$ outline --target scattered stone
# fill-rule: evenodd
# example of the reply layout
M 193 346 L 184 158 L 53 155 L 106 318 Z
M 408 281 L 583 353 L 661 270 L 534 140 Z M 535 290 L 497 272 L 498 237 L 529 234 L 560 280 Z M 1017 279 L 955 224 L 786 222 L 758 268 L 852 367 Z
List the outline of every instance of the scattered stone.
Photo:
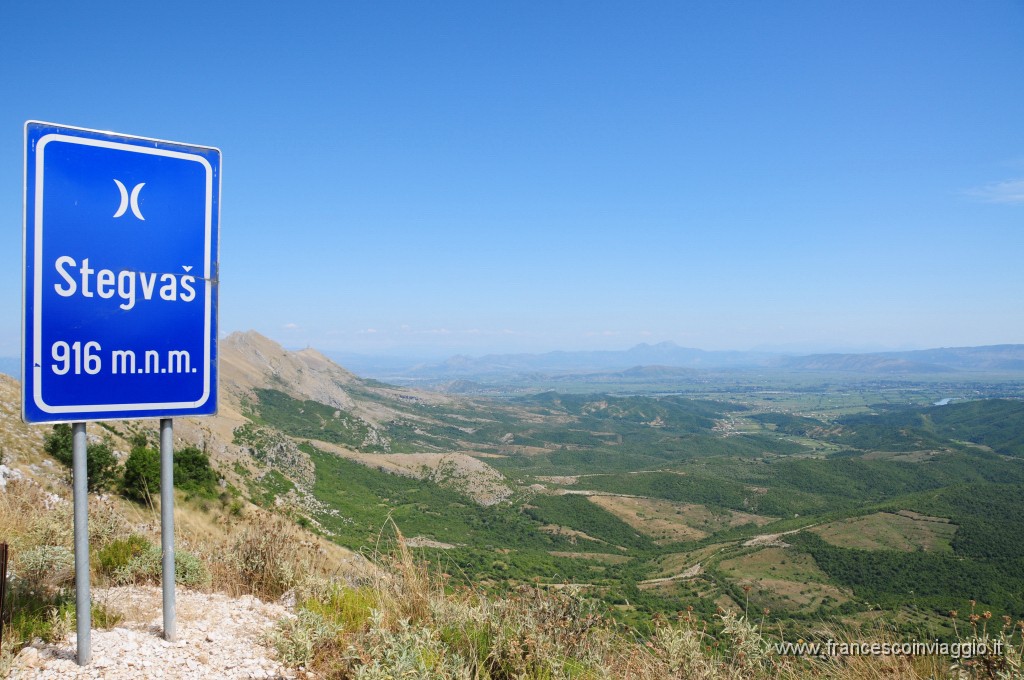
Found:
M 19 470 L 11 468 L 4 464 L 0 464 L 0 490 L 6 489 L 7 481 L 9 480 L 19 480 L 23 478 L 23 474 Z
M 134 680 L 138 678 L 166 678 L 178 680 L 197 678 L 223 679 L 296 677 L 296 672 L 276 662 L 274 650 L 267 646 L 266 638 L 280 619 L 294 615 L 279 604 L 264 603 L 253 597 L 234 599 L 222 594 L 199 593 L 177 588 L 177 641 L 169 642 L 162 638 L 162 594 L 158 587 L 131 586 L 93 590 L 94 601 L 105 605 L 109 610 L 123 612 L 126 618 L 118 627 L 108 630 L 93 629 L 91 636 L 92 664 L 82 667 L 76 663 L 76 636 L 73 632 L 62 643 L 26 647 L 16 657 L 10 678 L 29 678 Z

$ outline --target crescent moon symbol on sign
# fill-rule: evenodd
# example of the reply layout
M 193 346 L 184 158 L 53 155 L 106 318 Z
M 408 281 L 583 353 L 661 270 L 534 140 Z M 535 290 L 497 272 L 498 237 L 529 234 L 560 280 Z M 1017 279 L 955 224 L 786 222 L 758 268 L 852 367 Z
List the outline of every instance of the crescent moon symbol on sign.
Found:
M 120 204 L 113 217 L 118 218 L 124 215 L 130 206 L 133 214 L 141 221 L 145 221 L 138 204 L 139 195 L 145 183 L 140 183 L 134 186 L 129 197 L 129 194 L 124 184 L 117 179 L 113 179 L 120 193 Z
M 130 206 L 133 213 L 139 220 L 145 221 L 145 219 L 141 213 L 138 203 L 138 198 L 141 190 L 145 185 L 145 183 L 139 183 L 132 190 L 130 198 Z
M 129 205 L 129 196 L 126 188 L 123 183 L 116 179 L 113 180 L 118 188 L 121 197 L 121 201 L 118 209 L 113 216 L 114 218 L 118 218 L 125 214 Z

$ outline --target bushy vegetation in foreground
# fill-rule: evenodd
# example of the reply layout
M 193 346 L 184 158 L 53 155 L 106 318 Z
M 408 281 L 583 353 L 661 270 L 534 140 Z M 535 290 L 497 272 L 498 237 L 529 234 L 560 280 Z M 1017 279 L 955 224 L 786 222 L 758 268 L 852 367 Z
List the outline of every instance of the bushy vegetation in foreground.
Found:
M 496 421 L 486 427 L 516 446 L 542 446 L 544 454 L 506 452 L 503 465 L 527 482 L 540 471 L 600 472 L 540 480 L 531 493 L 482 509 L 457 490 L 426 480 L 391 475 L 336 457 L 305 441 L 297 447 L 313 468 L 308 489 L 299 489 L 281 462 L 258 481 L 236 464 L 253 501 L 296 514 L 290 519 L 253 509 L 225 492 L 220 502 L 187 489 L 194 511 L 216 515 L 217 534 L 182 542 L 177 576 L 181 584 L 273 599 L 295 595 L 296 617 L 282 623 L 273 640 L 285 661 L 315 670 L 323 678 L 574 678 L 1021 677 L 1019 619 L 1024 613 L 1024 558 L 1018 538 L 1024 504 L 1022 459 L 968 444 L 967 415 L 956 421 L 957 439 L 941 432 L 938 413 L 900 428 L 893 409 L 823 428 L 810 419 L 752 418 L 738 425 L 724 422 L 725 407 L 681 400 L 564 398 L 551 393 L 530 407 L 574 424 Z M 69 627 L 70 524 L 67 506 L 56 505 L 64 529 L 33 528 L 38 517 L 15 513 L 5 528 L 20 540 L 14 564 L 20 598 L 8 617 L 20 641 L 36 636 L 57 640 Z M 850 638 L 877 641 L 999 637 L 1014 645 L 1009 656 L 952 664 L 949 658 L 809 659 L 777 655 L 775 642 Z M 912 511 L 957 527 L 943 551 L 900 551 L 831 543 L 813 527 L 870 513 Z M 770 523 L 749 522 L 665 546 L 606 508 L 560 488 L 674 501 L 641 510 L 679 524 L 696 503 L 709 512 L 754 512 Z M 158 538 L 110 511 L 94 538 L 93 575 L 97 584 L 155 583 L 159 576 Z M 332 408 L 270 392 L 261 394 L 253 415 L 298 434 L 363 448 L 384 446 Z M 430 568 L 414 558 L 396 527 L 390 549 L 371 553 L 372 567 L 360 573 L 324 569 L 308 536 L 294 525 L 304 520 L 342 545 L 362 551 L 381 544 L 381 526 L 391 519 L 425 548 L 415 556 L 438 562 Z M 143 437 L 135 445 L 120 486 L 110 479 L 92 487 L 136 491 L 143 501 L 157 483 L 154 453 Z M 781 560 L 738 576 L 721 564 L 752 556 L 759 548 L 743 544 L 751 537 L 802 529 L 788 535 Z M 821 569 L 821 584 L 842 588 L 840 604 L 830 595 L 815 609 L 792 603 L 817 581 L 790 574 L 790 559 Z M 176 462 L 176 476 L 213 488 L 206 457 L 190 454 Z M 702 561 L 700 577 L 658 585 L 661 558 L 677 560 L 671 575 Z M 795 600 L 765 599 L 750 579 L 763 577 L 793 591 Z M 252 446 L 254 457 L 269 426 L 236 429 L 238 443 Z M 967 621 L 945 617 L 975 599 L 979 608 Z M 319 504 L 308 507 L 274 501 L 307 492 Z M 878 451 L 838 451 L 838 447 L 893 441 Z M 918 451 L 902 439 L 939 442 L 936 450 Z M 430 437 L 457 437 L 462 428 L 430 428 Z M 807 438 L 827 439 L 812 457 L 807 455 Z M 141 514 L 153 509 L 116 500 L 115 506 Z M 710 424 L 737 429 L 728 437 L 706 429 Z M 17 498 L 23 487 L 12 483 L 5 498 Z M 1011 422 L 1003 440 L 1010 441 L 1019 424 Z
M 145 434 L 138 433 L 132 437 L 133 447 L 123 467 L 119 466 L 109 441 L 87 443 L 87 483 L 89 491 L 99 491 L 116 488 L 126 497 L 137 502 L 145 503 L 160 495 L 160 463 L 159 452 L 149 446 Z M 173 472 L 174 486 L 185 491 L 189 494 L 212 498 L 216 496 L 217 476 L 210 463 L 208 454 L 194 446 L 186 446 L 173 451 Z M 73 463 L 71 425 L 57 423 L 44 441 L 44 452 L 70 468 Z
M 210 524 L 225 529 L 217 538 L 201 533 L 179 538 L 177 578 L 180 587 L 220 590 L 234 595 L 251 594 L 266 599 L 295 598 L 295 615 L 281 621 L 270 640 L 284 663 L 314 671 L 318 677 L 355 679 L 412 678 L 434 679 L 591 678 L 781 679 L 798 678 L 1022 678 L 1021 623 L 989 621 L 985 612 L 965 612 L 959 623 L 962 640 L 1003 641 L 1007 655 L 954 661 L 936 657 L 861 657 L 805 658 L 778 654 L 779 635 L 766 616 L 722 612 L 699 616 L 694 607 L 669 617 L 656 615 L 649 632 L 641 633 L 617 620 L 608 606 L 573 587 L 524 584 L 497 596 L 477 587 L 459 586 L 438 566 L 418 561 L 395 526 L 387 527 L 390 538 L 365 560 L 359 558 L 343 569 L 327 562 L 315 539 L 284 518 L 251 507 L 240 516 L 208 510 Z M 57 642 L 74 632 L 70 503 L 58 500 L 32 482 L 10 482 L 0 496 L 0 530 L 12 544 L 10 595 L 4 613 L 5 641 L 0 670 L 9 667 L 12 654 L 34 638 Z M 93 498 L 90 510 L 94 586 L 156 582 L 160 566 L 154 536 L 133 533 L 139 518 L 124 513 L 145 512 L 134 505 Z M 118 612 L 96 608 L 92 614 L 95 628 L 117 625 Z M 821 639 L 851 640 L 849 632 L 822 629 Z M 896 641 L 879 629 L 870 641 Z M 203 512 L 183 503 L 185 512 Z
M 297 588 L 297 617 L 282 622 L 272 638 L 283 660 L 330 677 L 367 679 L 416 678 L 505 680 L 515 678 L 761 679 L 832 678 L 1022 678 L 1021 633 L 1024 622 L 987 625 L 986 613 L 966 615 L 962 641 L 1000 641 L 1009 654 L 950 661 L 944 658 L 895 656 L 800 657 L 778 653 L 778 637 L 764 617 L 719 611 L 714 621 L 703 620 L 690 608 L 671 617 L 656 616 L 650 634 L 642 637 L 609 615 L 607 608 L 572 587 L 521 586 L 499 598 L 468 587 L 450 588 L 446 576 L 416 561 L 396 528 L 392 550 L 374 556 L 377 567 L 364 581 L 348 585 L 321 578 L 309 578 Z M 822 638 L 851 643 L 849 633 L 835 629 L 822 631 Z M 870 642 L 895 642 L 881 629 Z
M 59 644 L 75 631 L 75 586 L 72 503 L 30 480 L 9 480 L 0 491 L 0 538 L 9 544 L 8 589 L 2 612 L 3 645 L 0 651 L 0 676 L 9 666 L 14 654 L 35 639 Z M 234 595 L 257 594 L 266 598 L 278 598 L 307 575 L 325 571 L 321 543 L 286 519 L 251 508 L 241 516 L 231 513 L 228 507 L 213 508 L 201 497 L 189 502 L 183 495 L 175 511 L 179 519 L 197 518 L 184 523 L 205 527 L 198 533 L 179 526 L 175 556 L 175 576 L 178 587 L 219 590 Z M 89 498 L 89 523 L 91 582 L 94 587 L 159 584 L 162 571 L 158 516 L 155 510 L 109 497 Z M 106 629 L 119 624 L 120 614 L 93 601 L 92 626 Z

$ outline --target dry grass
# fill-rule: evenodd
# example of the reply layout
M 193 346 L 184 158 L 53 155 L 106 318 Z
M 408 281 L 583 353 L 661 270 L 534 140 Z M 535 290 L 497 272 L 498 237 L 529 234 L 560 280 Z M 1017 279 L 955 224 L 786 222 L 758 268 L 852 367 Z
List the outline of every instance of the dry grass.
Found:
M 449 589 L 445 575 L 416 560 L 397 528 L 391 525 L 388 540 L 381 540 L 372 558 L 378 569 L 364 582 L 354 587 L 320 580 L 303 588 L 297 618 L 284 622 L 274 639 L 282 655 L 314 670 L 323 677 L 368 679 L 411 678 L 510 680 L 514 678 L 573 679 L 635 678 L 639 680 L 677 679 L 794 680 L 798 679 L 909 680 L 968 678 L 1021 678 L 1021 633 L 1008 626 L 1001 631 L 1002 639 L 1013 645 L 1008 656 L 951 663 L 948 658 L 862 657 L 806 658 L 782 655 L 776 647 L 780 635 L 738 612 L 722 612 L 711 621 L 701 621 L 688 611 L 671 620 L 656 616 L 652 634 L 645 638 L 609 617 L 600 604 L 573 588 L 520 587 L 499 598 L 472 588 Z M 851 631 L 839 628 L 821 631 L 821 638 L 854 642 Z M 869 633 L 871 641 L 897 643 L 891 632 L 880 628 Z M 996 639 L 975 625 L 963 639 Z
M 299 529 L 288 519 L 250 507 L 238 517 L 212 503 L 177 502 L 176 507 L 176 575 L 179 586 L 218 590 L 232 595 L 251 594 L 274 600 L 303 580 L 315 575 L 333 575 L 369 569 L 365 560 Z M 51 492 L 29 477 L 21 480 L 10 480 L 0 494 L 0 539 L 10 544 L 8 596 L 3 614 L 5 624 L 0 669 L 4 668 L 13 653 L 37 637 L 50 642 L 74 627 L 74 564 L 72 503 L 64 496 L 69 490 L 51 482 Z M 161 572 L 158 508 L 140 506 L 115 496 L 90 496 L 89 518 L 91 582 L 96 587 L 121 584 L 160 583 Z M 116 623 L 100 602 L 93 608 L 94 625 L 101 628 L 103 620 Z
M 0 655 L 0 672 L 9 669 L 14 653 L 37 637 L 49 643 L 61 638 L 75 627 L 73 596 L 75 576 L 74 565 L 72 505 L 28 478 L 18 481 L 9 480 L 0 495 L 0 538 L 9 544 L 8 585 L 7 596 L 2 614 L 4 623 L 3 649 Z M 90 541 L 98 550 L 130 530 L 130 523 L 105 499 L 94 497 L 90 499 Z M 115 625 L 118 619 L 100 605 L 94 604 L 92 614 L 93 626 Z
M 265 600 L 276 600 L 305 579 L 358 575 L 370 568 L 367 562 L 350 551 L 305 531 L 288 518 L 250 505 L 238 516 L 223 509 L 206 511 L 186 505 L 176 510 L 176 540 L 201 556 L 211 573 L 210 588 L 233 596 L 252 595 Z

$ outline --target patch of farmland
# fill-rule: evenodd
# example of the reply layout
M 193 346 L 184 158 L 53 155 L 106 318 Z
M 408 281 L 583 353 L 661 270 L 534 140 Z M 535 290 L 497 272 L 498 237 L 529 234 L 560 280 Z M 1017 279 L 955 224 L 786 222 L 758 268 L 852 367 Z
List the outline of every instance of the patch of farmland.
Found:
M 710 508 L 705 505 L 682 503 L 659 499 L 630 496 L 606 495 L 589 495 L 589 501 L 614 514 L 638 531 L 650 537 L 658 544 L 664 544 L 701 539 L 708 535 L 729 528 L 751 523 L 761 526 L 773 520 L 769 518 L 744 512 Z
M 909 552 L 919 550 L 934 552 L 951 552 L 951 541 L 957 529 L 956 525 L 943 518 L 930 517 L 913 513 L 878 513 L 829 523 L 810 529 L 829 543 L 841 547 L 869 550 L 895 550 Z

